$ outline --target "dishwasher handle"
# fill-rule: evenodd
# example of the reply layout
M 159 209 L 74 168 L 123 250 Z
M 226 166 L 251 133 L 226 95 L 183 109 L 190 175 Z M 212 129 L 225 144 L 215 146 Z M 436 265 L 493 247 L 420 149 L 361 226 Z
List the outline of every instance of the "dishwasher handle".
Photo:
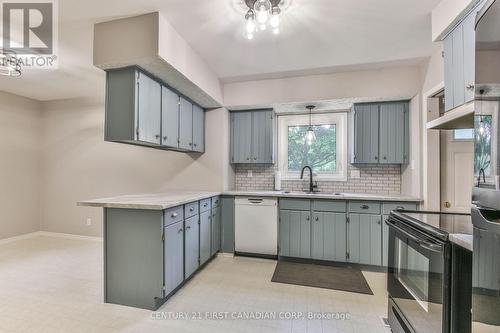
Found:
M 263 199 L 261 198 L 249 198 L 247 199 L 249 203 L 254 204 L 261 204 L 263 203 Z

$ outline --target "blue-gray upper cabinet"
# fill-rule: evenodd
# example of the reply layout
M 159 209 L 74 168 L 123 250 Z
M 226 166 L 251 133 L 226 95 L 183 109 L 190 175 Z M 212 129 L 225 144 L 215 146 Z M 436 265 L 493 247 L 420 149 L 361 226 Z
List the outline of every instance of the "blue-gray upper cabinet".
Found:
M 200 216 L 199 224 L 200 226 L 200 265 L 203 265 L 210 258 L 211 254 L 211 225 L 212 215 L 211 210 L 206 210 L 208 211 L 201 212 L 199 216 Z
M 185 254 L 184 258 L 185 272 L 185 279 L 189 278 L 199 267 L 199 246 L 200 242 L 199 231 L 199 215 L 195 215 L 185 220 Z
M 312 216 L 312 237 L 311 256 L 313 259 L 344 262 L 346 260 L 346 255 L 347 251 L 346 246 L 346 213 L 314 212 Z
M 183 227 L 184 220 L 165 227 L 164 252 L 164 274 L 165 296 L 167 296 L 183 282 L 184 278 L 184 225 Z
M 161 141 L 161 85 L 157 82 L 139 70 L 127 68 L 128 69 L 113 70 L 107 72 L 106 96 L 106 115 L 105 138 L 108 141 L 120 141 L 139 144 L 150 145 L 159 145 Z
M 162 142 L 161 142 L 163 146 L 172 147 L 178 148 L 179 128 L 179 95 L 166 87 L 162 87 Z
M 179 148 L 186 150 L 192 150 L 193 146 L 193 104 L 189 101 L 182 97 L 180 97 L 179 123 Z
M 408 163 L 408 157 L 407 153 L 409 149 L 408 145 L 409 141 L 409 119 L 408 115 L 409 109 L 409 102 L 396 102 L 394 103 L 384 103 L 380 105 L 380 128 L 379 151 L 379 162 L 382 164 L 403 164 Z
M 463 20 L 458 23 L 455 28 L 444 37 L 443 42 L 444 71 L 445 91 L 445 111 L 449 111 L 473 100 L 475 92 L 475 23 L 477 12 L 481 9 L 485 2 L 481 0 Z
M 197 105 L 193 105 L 193 116 L 192 114 L 193 120 L 192 119 L 193 128 L 192 132 L 193 138 L 193 145 L 192 149 L 196 152 L 204 152 L 205 148 L 205 113 L 203 109 Z
M 354 105 L 353 136 L 353 147 L 352 164 L 408 164 L 409 156 L 409 101 L 396 102 L 374 103 L 358 104 Z
M 378 163 L 379 157 L 379 147 L 378 143 L 379 131 L 379 104 L 358 104 L 354 106 L 354 138 L 353 163 Z
M 120 69 L 114 69 L 107 72 L 106 95 L 105 141 L 109 141 L 142 145 L 160 149 L 168 149 L 186 152 L 198 152 L 203 153 L 205 149 L 205 117 L 204 110 L 153 78 L 138 68 L 129 67 Z
M 382 262 L 382 220 L 381 215 L 364 214 L 350 213 L 349 215 L 348 232 L 348 261 L 356 263 L 381 266 Z
M 250 163 L 269 164 L 274 164 L 274 138 L 275 118 L 273 110 L 254 110 L 252 111 L 240 111 L 231 113 L 231 163 L 236 164 Z

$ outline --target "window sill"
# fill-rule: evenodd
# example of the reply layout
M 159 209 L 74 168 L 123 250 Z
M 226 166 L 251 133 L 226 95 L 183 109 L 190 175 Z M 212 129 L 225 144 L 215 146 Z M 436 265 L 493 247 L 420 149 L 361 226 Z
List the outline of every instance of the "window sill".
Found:
M 312 181 L 316 181 L 335 182 L 344 182 L 348 181 L 348 177 L 324 177 L 314 176 Z M 308 174 L 306 178 L 306 174 L 303 179 L 296 177 L 286 176 L 288 177 L 282 177 L 282 181 L 301 181 L 305 182 L 309 181 L 309 177 Z

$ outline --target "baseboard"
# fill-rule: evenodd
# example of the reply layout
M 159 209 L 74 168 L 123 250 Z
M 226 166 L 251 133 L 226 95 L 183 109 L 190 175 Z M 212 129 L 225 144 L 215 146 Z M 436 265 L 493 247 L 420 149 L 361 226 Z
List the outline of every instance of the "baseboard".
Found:
M 53 237 L 69 239 L 76 240 L 81 240 L 99 242 L 103 242 L 103 238 L 101 237 L 84 236 L 80 235 L 72 234 L 61 233 L 53 232 L 41 231 L 37 233 L 39 234 L 37 235 L 44 236 Z
M 16 236 L 11 237 L 2 239 L 0 239 L 0 245 L 6 244 L 18 241 L 32 238 L 36 237 L 40 235 L 40 231 L 35 231 L 37 232 L 33 232 Z

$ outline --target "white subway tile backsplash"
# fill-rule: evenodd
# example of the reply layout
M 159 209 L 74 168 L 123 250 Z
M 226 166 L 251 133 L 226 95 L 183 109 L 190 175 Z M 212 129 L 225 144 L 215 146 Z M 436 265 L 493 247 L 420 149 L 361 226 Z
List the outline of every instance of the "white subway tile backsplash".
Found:
M 328 181 L 318 181 L 318 187 L 321 192 L 348 192 L 369 193 L 392 194 L 400 194 L 401 188 L 401 169 L 400 165 L 375 165 L 369 165 L 357 166 L 349 165 L 348 176 L 353 171 L 359 171 L 359 178 L 348 178 L 346 182 Z M 272 166 L 256 164 L 258 165 L 235 165 L 235 189 L 242 191 L 265 190 L 274 190 L 274 172 L 275 168 Z M 302 191 L 308 189 L 308 179 L 303 180 L 282 180 L 282 190 L 293 191 Z M 248 177 L 248 170 L 253 172 L 253 177 Z

